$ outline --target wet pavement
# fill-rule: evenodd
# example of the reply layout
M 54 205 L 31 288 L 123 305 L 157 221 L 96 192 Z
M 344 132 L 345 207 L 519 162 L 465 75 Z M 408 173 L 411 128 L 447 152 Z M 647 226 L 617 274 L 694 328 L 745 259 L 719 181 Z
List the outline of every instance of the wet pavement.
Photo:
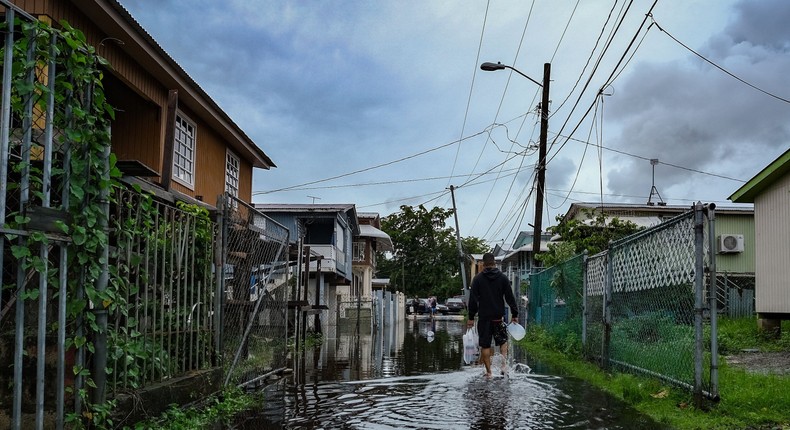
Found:
M 328 332 L 322 346 L 304 355 L 295 365 L 294 374 L 264 389 L 266 401 L 257 409 L 249 412 L 236 429 L 294 429 L 661 429 L 666 428 L 641 415 L 620 401 L 579 380 L 553 375 L 542 363 L 533 362 L 519 347 L 511 348 L 508 375 L 485 379 L 481 365 L 464 365 L 462 359 L 462 336 L 466 326 L 460 321 L 407 321 L 397 327 L 385 327 L 383 334 Z

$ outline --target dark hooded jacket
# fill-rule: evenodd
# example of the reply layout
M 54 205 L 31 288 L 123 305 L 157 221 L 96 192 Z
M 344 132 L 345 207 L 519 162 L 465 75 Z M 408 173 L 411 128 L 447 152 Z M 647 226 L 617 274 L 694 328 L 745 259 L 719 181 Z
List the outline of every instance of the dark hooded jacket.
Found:
M 495 320 L 504 317 L 505 313 L 505 302 L 507 302 L 511 312 L 511 317 L 514 318 L 518 316 L 518 310 L 509 279 L 497 268 L 488 267 L 476 275 L 472 281 L 468 307 L 470 320 L 479 314 L 479 319 L 486 319 Z

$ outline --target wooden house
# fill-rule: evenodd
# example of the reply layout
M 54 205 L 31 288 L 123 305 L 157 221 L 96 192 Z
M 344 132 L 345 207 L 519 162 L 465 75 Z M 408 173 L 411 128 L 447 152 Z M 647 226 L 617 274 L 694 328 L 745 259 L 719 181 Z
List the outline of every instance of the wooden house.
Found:
M 269 169 L 277 166 L 272 161 L 130 14 L 117 0 L 12 0 L 14 4 L 31 15 L 57 26 L 63 20 L 84 33 L 89 44 L 95 47 L 97 54 L 108 60 L 110 67 L 104 75 L 103 84 L 108 102 L 117 110 L 111 131 L 112 150 L 117 156 L 118 166 L 128 181 L 137 183 L 165 200 L 202 201 L 210 207 L 216 205 L 217 197 L 226 192 L 247 203 L 251 202 L 253 168 Z

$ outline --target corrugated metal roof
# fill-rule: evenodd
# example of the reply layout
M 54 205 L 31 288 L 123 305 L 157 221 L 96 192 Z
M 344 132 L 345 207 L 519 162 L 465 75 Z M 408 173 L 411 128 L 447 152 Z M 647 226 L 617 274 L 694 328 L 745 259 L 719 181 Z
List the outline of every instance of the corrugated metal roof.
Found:
M 276 166 L 274 163 L 263 151 L 200 86 L 159 44 L 139 23 L 123 5 L 117 0 L 94 0 L 97 4 L 102 3 L 108 4 L 145 42 L 178 74 L 219 117 L 228 124 L 235 134 L 239 136 L 241 144 L 255 156 L 256 160 L 248 160 L 253 162 L 254 167 L 269 169 Z

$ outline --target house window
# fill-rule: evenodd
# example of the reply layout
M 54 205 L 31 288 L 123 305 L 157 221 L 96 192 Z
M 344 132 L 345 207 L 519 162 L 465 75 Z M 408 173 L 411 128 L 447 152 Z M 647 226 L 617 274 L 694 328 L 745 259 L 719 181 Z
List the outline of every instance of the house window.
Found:
M 194 187 L 194 170 L 195 158 L 196 136 L 196 127 L 190 120 L 181 113 L 177 113 L 176 117 L 174 141 L 174 147 L 173 176 L 179 182 L 190 187 Z
M 229 151 L 226 154 L 226 176 L 225 191 L 232 196 L 238 198 L 239 192 L 239 183 L 240 165 L 239 158 Z
M 366 246 L 365 248 L 366 243 L 364 242 L 354 242 L 353 245 L 353 261 L 357 261 L 357 262 L 366 260 L 365 259 L 365 252 Z

